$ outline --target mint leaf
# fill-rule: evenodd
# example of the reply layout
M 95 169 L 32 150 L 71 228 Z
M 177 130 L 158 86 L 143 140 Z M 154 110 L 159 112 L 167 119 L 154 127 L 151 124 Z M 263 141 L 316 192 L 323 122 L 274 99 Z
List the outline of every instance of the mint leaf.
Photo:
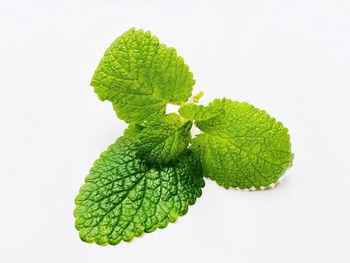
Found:
M 193 141 L 193 148 L 200 157 L 203 168 L 204 176 L 213 179 L 220 185 L 226 188 L 231 187 L 237 187 L 243 189 L 258 188 L 267 186 L 277 181 L 292 164 L 293 156 L 288 131 L 282 124 L 271 117 L 264 111 L 258 109 L 247 103 L 241 103 L 226 99 L 219 100 L 217 99 L 204 108 L 200 107 L 201 112 L 200 116 L 221 111 L 222 113 L 206 120 L 200 120 L 196 121 L 196 125 L 203 133 L 198 135 Z
M 125 129 L 123 134 L 125 137 L 136 138 L 141 132 L 144 128 L 144 126 L 134 123 L 130 124 L 129 125 L 126 129 Z
M 74 213 L 76 218 L 75 225 L 78 230 L 82 240 L 90 243 L 95 242 L 102 245 L 110 244 L 114 245 L 122 241 L 129 241 L 136 237 L 141 236 L 144 232 L 148 233 L 167 226 L 168 222 L 175 222 L 178 216 L 186 214 L 189 205 L 192 205 L 201 194 L 201 188 L 205 185 L 198 163 L 191 152 L 184 153 L 178 162 L 168 166 L 147 166 L 144 161 L 136 157 L 136 150 L 132 139 L 135 133 L 135 127 L 131 127 L 126 136 L 121 137 L 105 151 L 95 163 L 80 190 L 79 194 L 76 198 L 76 207 Z
M 177 56 L 177 51 L 173 48 L 169 48 L 159 42 L 158 38 L 154 36 L 149 32 L 145 32 L 141 30 L 130 29 L 112 43 L 105 53 L 92 79 L 91 84 L 101 100 L 108 100 L 112 102 L 118 117 L 126 121 L 127 123 L 134 122 L 140 123 L 154 116 L 165 114 L 165 108 L 167 103 L 179 104 L 188 100 L 192 92 L 192 88 L 195 83 L 193 76 L 188 67 L 184 62 L 182 57 Z
M 203 176 L 213 179 L 221 186 L 248 189 L 264 187 L 276 182 L 292 164 L 293 158 L 288 130 L 265 112 L 247 103 L 241 103 L 227 99 L 215 100 L 207 106 L 196 105 L 204 93 L 200 92 L 187 103 L 195 83 L 192 74 L 182 58 L 177 55 L 176 50 L 159 43 L 158 38 L 141 30 L 130 29 L 112 43 L 105 53 L 91 81 L 94 90 L 100 99 L 110 101 L 118 117 L 130 124 L 123 135 L 96 160 L 75 200 L 76 206 L 74 213 L 76 227 L 82 240 L 90 243 L 94 242 L 101 245 L 111 244 L 115 245 L 122 241 L 127 241 L 166 226 L 187 212 L 189 206 L 195 203 L 197 198 L 201 196 L 201 189 L 204 185 Z M 168 103 L 179 105 L 180 116 L 174 113 L 166 114 L 166 107 Z M 203 132 L 192 139 L 190 131 L 193 123 Z
M 174 113 L 147 122 L 145 127 L 139 135 L 139 139 L 136 144 L 137 148 L 138 148 L 137 153 L 139 157 L 146 160 L 151 163 L 168 163 L 178 158 L 180 154 L 184 152 L 188 146 L 191 137 L 190 130 L 192 126 L 192 122 L 183 122 L 180 116 Z
M 189 103 L 190 104 L 185 104 L 180 107 L 179 110 L 180 115 L 184 118 L 191 121 L 195 120 L 199 121 L 200 120 L 207 120 L 217 116 L 224 113 L 224 110 L 220 108 L 210 108 L 200 105 Z

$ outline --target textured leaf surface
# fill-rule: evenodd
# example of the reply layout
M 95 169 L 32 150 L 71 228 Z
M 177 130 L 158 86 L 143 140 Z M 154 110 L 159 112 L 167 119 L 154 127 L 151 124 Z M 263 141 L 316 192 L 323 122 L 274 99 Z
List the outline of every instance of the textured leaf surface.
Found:
M 124 136 L 120 138 L 104 152 L 96 162 L 85 180 L 85 184 L 81 188 L 79 194 L 76 198 L 76 208 L 74 212 L 76 219 L 75 224 L 83 241 L 92 242 L 103 245 L 110 244 L 118 244 L 121 240 L 129 241 L 145 232 L 151 232 L 157 229 L 166 227 L 169 222 L 174 222 L 178 216 L 186 214 L 189 205 L 192 205 L 201 194 L 201 188 L 205 185 L 202 177 L 200 167 L 195 160 L 193 153 L 185 152 L 180 161 L 172 166 L 160 166 L 151 168 L 135 156 L 135 149 L 130 138 L 136 127 L 131 127 L 127 132 L 130 136 Z
M 136 144 L 138 155 L 141 159 L 144 159 L 151 163 L 168 163 L 177 159 L 181 153 L 185 151 L 191 138 L 190 130 L 192 126 L 192 122 L 183 122 L 178 114 L 172 113 L 162 118 L 158 118 L 154 120 L 147 122 L 145 127 L 140 134 L 139 139 Z
M 149 32 L 131 29 L 115 40 L 105 53 L 92 79 L 91 84 L 101 100 L 108 100 L 112 102 L 118 117 L 128 122 L 142 122 L 150 117 L 157 115 L 164 115 L 166 104 L 170 102 L 176 104 L 187 101 L 192 92 L 192 88 L 195 83 L 193 76 L 188 67 L 184 62 L 182 57 L 177 56 L 177 51 L 173 48 L 169 48 L 159 42 L 158 38 L 154 36 Z
M 219 184 L 226 188 L 231 187 L 238 187 L 242 189 L 258 188 L 267 186 L 277 181 L 292 164 L 293 156 L 291 150 L 290 137 L 287 130 L 282 124 L 271 117 L 264 111 L 258 109 L 247 103 L 241 103 L 225 99 L 220 100 L 214 100 L 209 106 L 202 108 L 203 112 L 201 116 L 213 112 L 224 112 L 206 120 L 199 120 L 195 123 L 203 133 L 198 135 L 193 141 L 193 147 L 200 157 L 203 168 L 204 175 L 214 180 Z

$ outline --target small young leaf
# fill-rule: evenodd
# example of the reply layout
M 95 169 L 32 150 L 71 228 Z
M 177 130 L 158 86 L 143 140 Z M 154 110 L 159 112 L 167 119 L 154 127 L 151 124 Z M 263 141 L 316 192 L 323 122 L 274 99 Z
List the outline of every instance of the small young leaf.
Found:
M 130 29 L 112 43 L 105 53 L 92 79 L 91 84 L 101 100 L 108 100 L 112 102 L 118 117 L 126 121 L 127 123 L 134 122 L 140 123 L 154 116 L 165 114 L 165 108 L 167 103 L 179 104 L 188 100 L 192 93 L 192 88 L 195 83 L 193 76 L 188 67 L 184 62 L 182 57 L 177 56 L 177 51 L 173 48 L 169 48 L 159 42 L 158 38 L 154 36 L 149 32 L 145 32 L 141 30 Z
M 182 117 L 186 119 L 191 121 L 196 120 L 196 121 L 203 120 L 207 120 L 217 116 L 224 113 L 224 110 L 220 108 L 209 108 L 202 105 L 192 104 L 194 103 L 190 103 L 188 104 L 184 104 L 184 105 L 180 107 L 179 112 Z
M 165 164 L 175 160 L 186 150 L 191 139 L 190 130 L 192 126 L 192 122 L 183 122 L 180 116 L 174 113 L 172 113 L 162 118 L 158 118 L 147 122 L 144 128 L 140 134 L 136 145 L 138 149 L 137 154 L 141 159 L 145 159 L 150 163 L 161 163 Z
M 220 100 L 216 99 L 209 106 L 202 108 L 203 112 L 200 116 L 221 111 L 222 113 L 206 120 L 198 120 L 195 124 L 203 133 L 198 135 L 193 141 L 193 148 L 200 157 L 203 168 L 204 176 L 208 177 L 216 181 L 220 185 L 226 188 L 231 187 L 237 187 L 243 189 L 258 188 L 267 186 L 277 181 L 292 164 L 293 156 L 288 131 L 282 124 L 271 117 L 264 111 L 258 109 L 247 103 L 241 103 L 225 99 Z
M 76 206 L 74 213 L 76 220 L 75 225 L 79 232 L 81 239 L 86 242 L 104 245 L 109 244 L 115 245 L 122 241 L 129 241 L 136 237 L 141 236 L 144 232 L 148 233 L 167 226 L 168 222 L 175 222 L 178 216 L 186 214 L 189 205 L 192 205 L 201 194 L 201 189 L 204 185 L 201 169 L 191 152 L 187 152 L 182 155 L 179 161 L 171 166 L 159 166 L 149 167 L 140 159 L 135 156 L 136 151 L 132 139 L 135 130 L 133 126 L 126 135 L 120 138 L 104 152 L 96 162 L 85 180 L 85 184 L 81 188 L 79 194 L 76 198 Z
M 144 126 L 134 123 L 130 124 L 129 124 L 127 128 L 124 130 L 123 135 L 126 137 L 132 138 L 136 138 L 141 132 L 144 128 Z

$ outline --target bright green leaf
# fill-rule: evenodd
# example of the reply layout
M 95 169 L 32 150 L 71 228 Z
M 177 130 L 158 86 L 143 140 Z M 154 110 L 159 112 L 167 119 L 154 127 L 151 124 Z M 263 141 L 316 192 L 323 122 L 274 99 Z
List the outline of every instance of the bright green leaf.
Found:
M 123 134 L 125 137 L 136 138 L 136 136 L 138 136 L 144 128 L 144 126 L 134 123 L 131 124 L 130 123 L 126 129 L 125 129 Z
M 134 122 L 140 123 L 152 117 L 165 114 L 166 103 L 179 104 L 188 100 L 192 92 L 192 88 L 195 83 L 193 76 L 188 67 L 184 62 L 182 57 L 177 56 L 177 51 L 173 48 L 169 48 L 159 42 L 158 38 L 150 34 L 152 33 L 139 30 L 131 29 L 115 40 L 105 53 L 92 79 L 91 84 L 101 100 L 108 100 L 112 102 L 118 117 L 129 123 Z
M 191 121 L 196 120 L 196 121 L 203 120 L 207 120 L 217 116 L 224 113 L 224 110 L 220 108 L 209 108 L 204 106 L 191 103 L 187 104 L 184 104 L 184 105 L 180 107 L 179 112 L 182 117 L 186 119 Z
M 210 105 L 204 108 L 199 108 L 204 112 L 200 116 L 221 111 L 222 113 L 206 120 L 200 120 L 196 121 L 196 125 L 203 133 L 198 135 L 193 141 L 193 148 L 200 157 L 203 169 L 204 175 L 214 180 L 220 185 L 226 188 L 231 187 L 238 187 L 242 189 L 259 188 L 275 183 L 292 164 L 293 156 L 291 150 L 290 137 L 287 129 L 264 111 L 258 109 L 247 103 L 240 103 L 226 99 L 218 100 L 213 101 Z
M 151 163 L 167 163 L 177 159 L 179 155 L 185 151 L 191 139 L 190 130 L 192 126 L 192 122 L 183 122 L 180 116 L 174 113 L 172 113 L 162 118 L 158 118 L 147 122 L 144 128 L 140 134 L 136 145 L 138 149 L 137 152 L 139 157 L 146 160 Z
M 120 138 L 104 152 L 96 162 L 85 180 L 85 184 L 81 188 L 79 194 L 76 198 L 76 208 L 74 212 L 76 219 L 75 224 L 82 240 L 90 243 L 95 242 L 102 245 L 111 244 L 115 245 L 122 241 L 129 241 L 136 237 L 141 236 L 144 232 L 148 233 L 167 226 L 169 222 L 175 222 L 178 216 L 186 214 L 189 205 L 192 205 L 201 194 L 201 189 L 204 185 L 201 169 L 191 152 L 184 153 L 180 160 L 170 166 L 158 166 L 150 167 L 146 165 L 144 161 L 135 156 L 136 152 L 132 139 L 136 127 L 131 127 L 125 136 Z

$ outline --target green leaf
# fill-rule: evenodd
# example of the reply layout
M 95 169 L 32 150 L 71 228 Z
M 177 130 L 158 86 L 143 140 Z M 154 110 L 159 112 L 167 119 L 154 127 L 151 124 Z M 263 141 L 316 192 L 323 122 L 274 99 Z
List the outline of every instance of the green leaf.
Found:
M 158 118 L 147 122 L 145 127 L 140 134 L 136 145 L 138 149 L 136 154 L 142 159 L 144 159 L 150 163 L 161 163 L 165 164 L 175 160 L 186 150 L 191 139 L 190 130 L 192 126 L 192 122 L 183 122 L 180 116 L 174 113 L 172 113 L 162 118 Z
M 187 104 L 185 104 L 180 107 L 179 112 L 182 117 L 186 119 L 191 121 L 196 120 L 196 121 L 203 120 L 207 120 L 217 116 L 224 113 L 224 110 L 220 108 L 209 108 L 204 106 L 191 103 Z
M 154 116 L 165 114 L 166 103 L 180 104 L 187 101 L 191 95 L 193 87 L 195 83 L 193 76 L 188 67 L 184 62 L 182 57 L 177 56 L 177 51 L 173 48 L 169 48 L 159 42 L 158 38 L 154 36 L 149 32 L 145 32 L 141 30 L 130 29 L 112 43 L 105 53 L 92 79 L 91 84 L 101 100 L 108 100 L 112 102 L 118 117 L 124 120 L 128 123 L 132 122 L 136 122 L 140 123 Z
M 134 123 L 130 124 L 129 124 L 127 128 L 124 131 L 123 135 L 126 137 L 132 138 L 136 138 L 141 132 L 144 128 L 144 126 Z
M 264 187 L 276 182 L 292 164 L 293 156 L 291 150 L 290 137 L 287 129 L 264 111 L 258 109 L 247 103 L 241 103 L 225 99 L 220 100 L 216 99 L 205 108 L 199 108 L 203 111 L 201 116 L 213 112 L 223 112 L 213 117 L 205 120 L 198 120 L 195 124 L 203 133 L 196 136 L 193 142 L 193 148 L 200 157 L 205 176 L 214 180 L 220 185 L 226 188 L 231 187 L 237 187 L 243 189 L 257 188 Z
M 105 151 L 95 163 L 85 181 L 75 201 L 76 205 L 74 212 L 76 219 L 75 225 L 78 230 L 82 240 L 90 243 L 94 242 L 101 245 L 110 244 L 114 245 L 122 241 L 130 241 L 135 237 L 141 236 L 144 232 L 148 233 L 167 226 L 169 222 L 175 222 L 178 216 L 186 214 L 189 205 L 192 205 L 201 194 L 201 189 L 204 185 L 201 169 L 193 154 L 189 151 L 183 154 L 178 162 L 168 166 L 156 166 L 150 167 L 142 160 L 135 156 L 135 151 L 132 132 L 120 138 Z

